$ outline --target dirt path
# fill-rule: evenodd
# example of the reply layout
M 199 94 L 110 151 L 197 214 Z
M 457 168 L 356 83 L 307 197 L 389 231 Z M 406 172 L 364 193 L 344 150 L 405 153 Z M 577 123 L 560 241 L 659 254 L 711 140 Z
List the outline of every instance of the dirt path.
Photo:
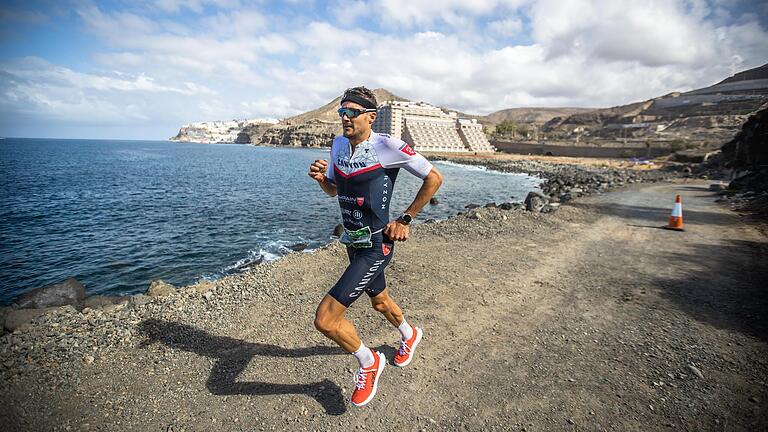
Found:
M 767 430 L 768 298 L 768 242 L 757 230 L 741 223 L 739 216 L 716 205 L 703 183 L 654 185 L 586 198 L 549 216 L 482 208 L 477 219 L 459 217 L 443 223 L 419 226 L 413 239 L 399 245 L 387 275 L 390 288 L 411 322 L 425 328 L 425 338 L 412 365 L 403 370 L 386 367 L 376 400 L 361 410 L 348 404 L 354 360 L 327 341 L 311 327 L 315 305 L 346 264 L 338 245 L 316 253 L 291 255 L 276 265 L 272 274 L 277 295 L 244 302 L 241 307 L 226 311 L 230 318 L 227 328 L 193 326 L 172 317 L 142 322 L 138 328 L 149 339 L 140 347 L 118 351 L 83 367 L 73 384 L 44 387 L 22 379 L 12 382 L 4 404 L 12 409 L 4 417 L 18 430 L 352 430 L 370 428 L 381 430 Z M 397 333 L 361 299 L 348 313 L 366 343 L 393 357 Z M 667 220 L 676 192 L 683 195 L 686 233 L 657 229 Z

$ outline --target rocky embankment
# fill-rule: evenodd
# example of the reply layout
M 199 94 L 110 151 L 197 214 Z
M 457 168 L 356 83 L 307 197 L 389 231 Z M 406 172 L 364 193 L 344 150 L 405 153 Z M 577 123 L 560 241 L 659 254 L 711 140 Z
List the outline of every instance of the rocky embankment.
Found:
M 279 124 L 267 129 L 260 135 L 251 132 L 252 129 L 246 129 L 242 132 L 250 135 L 250 142 L 254 144 L 276 146 L 326 147 L 330 146 L 335 136 L 340 133 L 339 121 L 331 122 L 314 119 L 302 124 Z
M 681 176 L 691 175 L 692 169 L 686 165 L 677 165 L 659 169 L 649 170 L 639 170 L 612 168 L 570 164 L 559 164 L 547 163 L 531 160 L 502 160 L 482 158 L 472 158 L 457 156 L 434 156 L 430 160 L 444 160 L 467 165 L 483 166 L 489 169 L 501 172 L 522 173 L 538 176 L 546 180 L 541 186 L 542 192 L 541 197 L 552 203 L 564 203 L 578 197 L 595 193 L 604 192 L 610 189 L 643 182 L 649 182 L 668 181 Z
M 728 204 L 735 210 L 748 212 L 764 220 L 768 217 L 768 125 L 768 107 L 751 116 L 734 139 L 723 145 L 721 154 L 701 166 L 699 170 L 706 174 L 724 172 L 730 172 L 728 187 L 723 189 L 720 201 Z

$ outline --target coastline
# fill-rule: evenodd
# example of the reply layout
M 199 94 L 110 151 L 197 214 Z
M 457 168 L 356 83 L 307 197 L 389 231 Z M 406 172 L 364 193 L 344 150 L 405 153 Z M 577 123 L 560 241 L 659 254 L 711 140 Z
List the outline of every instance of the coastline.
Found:
M 18 345 L 19 358 L 38 358 L 46 362 L 47 353 L 35 351 L 41 343 L 35 339 L 40 335 L 34 328 L 55 324 L 64 326 L 72 318 L 77 326 L 84 316 L 90 321 L 107 320 L 112 323 L 98 338 L 89 338 L 86 331 L 82 340 L 77 343 L 79 349 L 63 357 L 56 355 L 57 361 L 71 360 L 97 353 L 103 347 L 119 346 L 131 341 L 125 337 L 136 320 L 145 317 L 145 309 L 161 312 L 163 308 L 179 309 L 180 302 L 199 300 L 207 301 L 218 293 L 247 289 L 245 285 L 257 283 L 258 279 L 276 265 L 282 266 L 302 256 L 340 247 L 336 239 L 331 238 L 325 245 L 305 251 L 298 250 L 269 261 L 259 260 L 247 263 L 242 270 L 214 280 L 201 279 L 195 283 L 178 288 L 158 281 L 166 287 L 155 292 L 150 288 L 147 293 L 122 296 L 109 296 L 95 295 L 86 297 L 84 302 L 79 304 L 33 309 L 17 309 L 28 312 L 14 319 L 14 325 L 4 337 L 11 335 L 29 335 L 16 340 L 31 343 Z M 620 168 L 523 160 L 508 160 L 503 157 L 484 157 L 474 158 L 463 155 L 430 155 L 430 160 L 445 161 L 470 166 L 480 166 L 493 171 L 534 175 L 543 179 L 541 186 L 543 193 L 538 195 L 553 207 L 530 209 L 536 212 L 555 212 L 559 205 L 581 197 L 598 194 L 637 183 L 669 181 L 680 176 L 680 168 L 651 170 L 632 170 Z M 525 206 L 518 202 L 496 203 L 469 203 L 465 205 L 466 211 L 439 221 L 431 220 L 414 225 L 416 233 L 424 226 L 445 223 L 451 224 L 460 219 L 467 218 L 476 220 L 484 209 L 497 207 L 502 211 L 520 212 L 525 210 Z M 16 309 L 11 306 L 0 308 L 0 322 L 6 322 L 6 316 Z M 4 351 L 12 343 L 4 343 Z M 10 369 L 15 368 L 5 359 Z
M 609 187 L 622 185 L 626 179 L 630 183 L 637 181 L 636 176 L 631 177 L 621 176 L 616 179 L 615 171 L 607 178 L 602 175 L 602 183 L 592 188 L 577 182 L 582 180 L 589 181 L 583 174 L 579 179 L 574 175 L 582 172 L 582 168 L 567 170 L 558 169 L 556 164 L 524 161 L 510 162 L 505 160 L 508 155 L 494 155 L 477 158 L 472 158 L 465 155 L 443 155 L 437 154 L 430 157 L 437 161 L 447 161 L 463 167 L 481 166 L 489 171 L 537 176 L 543 181 L 539 186 L 548 197 L 549 201 L 553 203 L 565 202 L 572 197 L 584 195 L 598 190 L 605 190 Z M 320 245 L 313 244 L 311 248 L 301 239 L 290 242 L 278 241 L 284 250 L 280 253 L 265 249 L 254 256 L 255 251 L 250 251 L 249 255 L 225 266 L 215 273 L 207 272 L 181 283 L 187 284 L 203 280 L 214 280 L 227 275 L 239 272 L 244 268 L 278 259 L 286 254 L 314 248 L 328 244 L 334 239 L 330 238 Z M 127 297 L 131 295 L 121 294 L 117 295 L 98 293 L 89 295 L 97 297 L 96 306 L 100 306 L 103 302 L 116 302 L 122 300 L 118 297 Z M 509 207 L 519 207 L 525 196 L 514 196 L 511 200 L 497 203 Z M 555 194 L 558 189 L 544 185 L 551 184 L 548 179 L 553 179 L 560 182 L 563 187 L 561 192 L 574 191 L 570 194 Z M 460 207 L 480 206 L 487 203 L 469 200 Z M 15 301 L 9 299 L 7 305 L 12 306 Z M 657 180 L 659 176 L 653 176 L 653 181 Z M 424 220 L 434 221 L 433 217 Z M 318 150 L 310 147 L 310 151 Z M 93 307 L 93 303 L 85 305 Z M 646 181 L 651 176 L 645 176 Z

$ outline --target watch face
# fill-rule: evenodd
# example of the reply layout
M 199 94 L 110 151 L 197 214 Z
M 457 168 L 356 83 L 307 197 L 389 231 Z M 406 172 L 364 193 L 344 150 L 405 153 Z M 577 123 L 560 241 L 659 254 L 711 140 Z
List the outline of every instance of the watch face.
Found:
M 403 214 L 401 217 L 401 219 L 406 225 L 411 223 L 412 219 L 412 217 L 411 216 L 407 214 Z

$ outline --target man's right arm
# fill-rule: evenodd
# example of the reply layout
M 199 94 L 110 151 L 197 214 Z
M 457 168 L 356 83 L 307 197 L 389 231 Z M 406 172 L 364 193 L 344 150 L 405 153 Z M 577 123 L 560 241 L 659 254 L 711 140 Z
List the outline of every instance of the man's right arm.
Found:
M 310 170 L 308 174 L 310 177 L 317 181 L 323 191 L 330 196 L 337 196 L 337 189 L 335 184 L 327 178 L 325 174 L 328 168 L 328 162 L 325 160 L 317 160 L 310 165 Z

